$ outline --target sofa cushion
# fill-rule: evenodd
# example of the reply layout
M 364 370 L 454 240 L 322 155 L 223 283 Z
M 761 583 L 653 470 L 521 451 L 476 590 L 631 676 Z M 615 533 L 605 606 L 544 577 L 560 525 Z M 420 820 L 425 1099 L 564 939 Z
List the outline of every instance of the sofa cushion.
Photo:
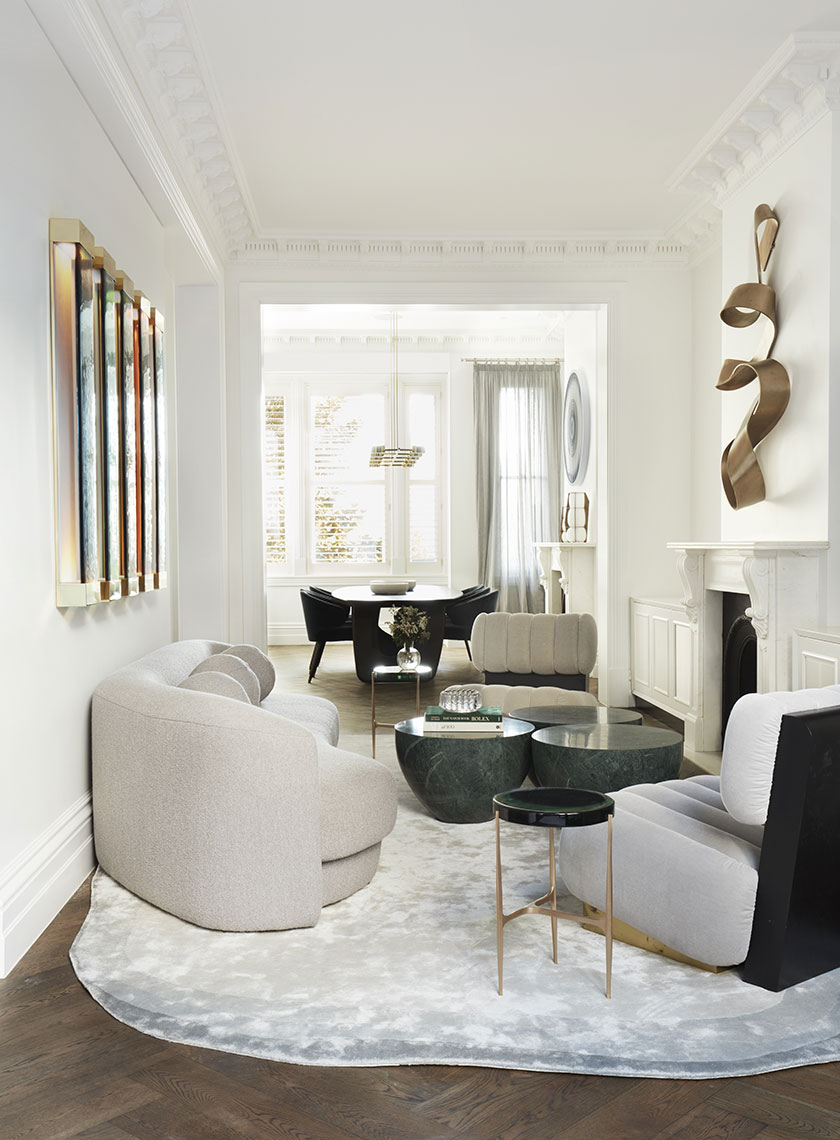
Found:
M 767 818 L 781 719 L 784 714 L 840 705 L 840 685 L 820 688 L 744 695 L 737 701 L 730 714 L 725 735 L 721 765 L 721 796 L 727 811 L 737 819 L 750 824 L 763 825 Z
M 256 675 L 247 663 L 239 657 L 231 655 L 225 652 L 212 655 L 199 663 L 192 671 L 191 676 L 206 672 L 219 672 L 233 677 L 243 688 L 252 704 L 259 705 L 260 701 L 260 685 Z
M 244 660 L 255 674 L 260 684 L 260 702 L 269 695 L 274 687 L 276 676 L 275 668 L 268 656 L 255 646 L 247 644 L 240 644 L 232 646 L 223 652 L 227 655 L 236 656 Z
M 218 671 L 206 671 L 186 677 L 177 687 L 235 699 L 250 704 L 250 700 L 242 684 L 229 674 Z
M 261 708 L 286 718 L 310 730 L 316 737 L 334 745 L 338 743 L 339 735 L 339 715 L 336 706 L 325 698 L 309 695 L 289 693 L 282 693 L 274 691 L 261 702 Z
M 376 760 L 336 748 L 321 740 L 317 740 L 319 789 L 321 814 L 320 831 L 322 861 L 327 862 L 348 856 L 377 844 L 392 831 L 396 819 L 397 797 L 394 777 L 390 770 Z

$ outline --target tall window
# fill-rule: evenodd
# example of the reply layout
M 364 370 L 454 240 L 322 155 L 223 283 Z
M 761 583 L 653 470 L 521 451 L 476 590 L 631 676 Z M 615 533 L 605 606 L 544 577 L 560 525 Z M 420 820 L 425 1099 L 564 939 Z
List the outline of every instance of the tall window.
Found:
M 369 378 L 325 379 L 271 375 L 264 377 L 263 434 L 265 550 L 267 574 L 271 577 L 302 576 L 335 573 L 439 573 L 444 567 L 441 431 L 442 379 L 401 378 L 402 439 L 424 447 L 425 452 L 413 469 L 370 468 L 370 447 L 385 442 L 389 413 L 389 385 L 383 380 Z

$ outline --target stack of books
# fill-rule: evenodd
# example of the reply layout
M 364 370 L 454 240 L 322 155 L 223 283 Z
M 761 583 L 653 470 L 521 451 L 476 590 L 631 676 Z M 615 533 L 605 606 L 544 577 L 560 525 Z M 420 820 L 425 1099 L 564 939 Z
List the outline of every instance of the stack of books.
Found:
M 454 733 L 499 734 L 503 733 L 503 714 L 500 706 L 482 706 L 469 712 L 457 712 L 448 710 L 438 706 L 429 706 L 425 714 L 423 731 L 444 734 Z

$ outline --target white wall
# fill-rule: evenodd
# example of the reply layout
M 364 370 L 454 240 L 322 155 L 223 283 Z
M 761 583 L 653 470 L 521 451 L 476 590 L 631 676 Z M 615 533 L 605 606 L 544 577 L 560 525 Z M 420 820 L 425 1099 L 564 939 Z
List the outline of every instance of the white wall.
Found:
M 791 381 L 791 399 L 783 418 L 758 449 L 767 491 L 766 501 L 736 512 L 723 500 L 720 531 L 724 539 L 824 540 L 828 538 L 830 262 L 833 205 L 831 174 L 833 116 L 828 114 L 723 205 L 723 301 L 735 285 L 756 279 L 753 239 L 753 210 L 764 201 L 776 210 L 781 225 L 766 279 L 776 290 L 779 333 L 772 355 L 786 367 Z M 732 437 L 757 393 L 756 382 L 739 392 L 722 394 L 722 448 Z M 723 356 L 749 360 L 757 337 L 755 329 L 733 329 L 723 326 Z
M 174 299 L 178 333 L 176 346 L 177 394 L 178 537 L 179 573 L 178 637 L 228 640 L 226 434 L 223 347 L 223 315 L 219 286 L 179 286 Z
M 680 536 L 686 540 L 715 542 L 720 541 L 722 505 L 725 501 L 720 476 L 721 404 L 728 396 L 715 388 L 722 361 L 721 346 L 723 325 L 718 315 L 722 306 L 721 266 L 722 254 L 720 243 L 715 241 L 714 246 L 691 273 L 692 321 L 692 362 L 690 414 L 691 422 L 691 470 L 692 474 L 690 527 Z
M 4 226 L 0 320 L 0 496 L 2 503 L 3 556 L 0 560 L 0 625 L 4 649 L 0 663 L 3 745 L 0 756 L 0 934 L 4 955 L 0 968 L 5 974 L 50 920 L 92 865 L 89 813 L 89 712 L 91 691 L 106 673 L 172 638 L 171 590 L 81 610 L 61 611 L 55 607 L 48 241 L 49 217 L 78 217 L 165 315 L 171 309 L 161 227 L 22 1 L 10 0 L 4 7 L 4 34 L 0 43 L 0 90 L 5 111 L 0 128 L 5 165 L 1 190 Z

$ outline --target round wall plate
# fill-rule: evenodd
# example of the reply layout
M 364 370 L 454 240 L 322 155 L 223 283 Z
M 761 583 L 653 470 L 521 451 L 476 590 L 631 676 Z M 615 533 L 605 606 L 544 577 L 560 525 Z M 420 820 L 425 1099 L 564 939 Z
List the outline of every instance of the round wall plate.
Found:
M 566 387 L 563 411 L 563 444 L 565 469 L 569 482 L 573 485 L 583 480 L 587 470 L 591 429 L 590 422 L 588 393 L 585 379 L 582 374 L 572 371 L 569 376 Z

